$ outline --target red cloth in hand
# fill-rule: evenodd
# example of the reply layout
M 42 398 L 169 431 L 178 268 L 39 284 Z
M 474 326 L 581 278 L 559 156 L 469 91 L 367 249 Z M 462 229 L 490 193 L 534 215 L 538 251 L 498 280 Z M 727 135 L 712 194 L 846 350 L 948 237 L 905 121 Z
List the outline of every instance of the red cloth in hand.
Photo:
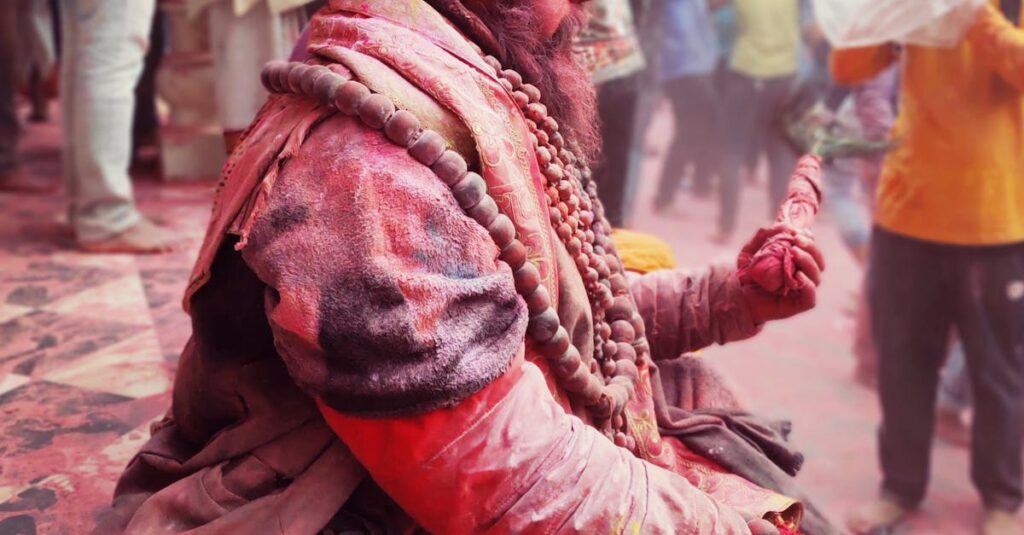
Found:
M 768 292 L 780 292 L 784 295 L 803 286 L 802 281 L 797 278 L 797 267 L 794 261 L 793 242 L 786 233 L 775 233 L 763 242 L 752 256 L 746 260 L 741 252 L 740 278 L 756 283 Z M 821 159 L 815 155 L 805 155 L 799 160 L 795 172 L 791 177 L 787 196 L 779 210 L 776 223 L 797 230 L 810 228 L 820 207 L 821 197 Z M 745 248 L 743 253 L 749 253 Z
M 756 321 L 761 322 L 789 317 L 814 307 L 816 302 L 816 287 L 820 282 L 820 274 L 824 267 L 823 257 L 815 244 L 809 229 L 820 207 L 821 197 L 821 161 L 816 155 L 806 155 L 800 159 L 790 182 L 788 196 L 780 208 L 775 226 L 760 230 L 741 251 L 737 261 L 739 279 L 743 289 L 743 298 Z
M 797 231 L 785 224 L 778 224 L 772 227 L 760 229 L 751 241 L 742 249 L 737 262 L 742 299 L 754 321 L 759 324 L 770 320 L 783 319 L 811 309 L 816 305 L 816 287 L 820 282 L 821 272 L 824 268 L 824 260 L 809 231 Z M 794 282 L 773 291 L 766 289 L 751 276 L 752 268 L 760 252 L 764 251 L 772 245 L 773 254 L 791 275 Z

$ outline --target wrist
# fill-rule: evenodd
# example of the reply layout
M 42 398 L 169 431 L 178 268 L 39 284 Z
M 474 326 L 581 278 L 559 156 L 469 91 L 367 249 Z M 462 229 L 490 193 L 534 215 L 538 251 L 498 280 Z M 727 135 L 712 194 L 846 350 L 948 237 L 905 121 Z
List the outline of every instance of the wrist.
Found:
M 712 310 L 720 331 L 720 343 L 745 339 L 750 337 L 759 332 L 766 320 L 760 312 L 760 308 L 751 288 L 746 287 L 740 280 L 737 270 L 730 269 L 724 273 L 720 283 L 713 293 Z

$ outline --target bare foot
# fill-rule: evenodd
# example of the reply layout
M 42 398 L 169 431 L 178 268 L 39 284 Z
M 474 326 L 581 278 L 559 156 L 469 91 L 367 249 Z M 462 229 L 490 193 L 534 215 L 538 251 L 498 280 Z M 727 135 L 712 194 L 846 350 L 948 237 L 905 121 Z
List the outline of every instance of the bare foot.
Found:
M 938 438 L 952 445 L 962 447 L 969 447 L 971 440 L 971 427 L 968 416 L 962 411 L 947 409 L 940 407 L 936 409 L 936 416 L 935 433 Z
M 880 535 L 888 532 L 891 527 L 898 523 L 906 517 L 908 510 L 891 499 L 879 498 L 860 507 L 847 518 L 847 527 L 854 535 Z
M 56 192 L 57 188 L 57 184 L 51 181 L 42 180 L 27 173 L 16 167 L 13 170 L 0 172 L 0 191 L 23 193 L 36 193 L 43 194 Z
M 993 508 L 988 508 L 985 513 L 982 525 L 982 535 L 1020 535 L 1023 533 L 1016 514 L 1005 510 Z
M 79 248 L 87 252 L 102 253 L 152 254 L 168 252 L 173 250 L 179 245 L 180 237 L 169 230 L 159 226 L 146 219 L 142 219 L 140 222 L 120 234 L 105 239 L 92 241 L 78 241 Z

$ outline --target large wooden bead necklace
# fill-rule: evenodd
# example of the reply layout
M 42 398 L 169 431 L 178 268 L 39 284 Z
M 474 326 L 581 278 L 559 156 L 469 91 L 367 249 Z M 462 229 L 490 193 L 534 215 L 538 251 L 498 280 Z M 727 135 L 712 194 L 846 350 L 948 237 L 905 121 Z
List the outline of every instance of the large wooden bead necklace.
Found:
M 391 142 L 406 149 L 414 159 L 431 168 L 435 175 L 449 187 L 462 210 L 486 229 L 500 251 L 499 258 L 512 269 L 516 291 L 524 300 L 529 311 L 528 335 L 537 351 L 547 359 L 559 385 L 585 405 L 599 426 L 617 445 L 636 451 L 635 440 L 629 435 L 624 415 L 624 407 L 634 393 L 639 376 L 637 361 L 649 358 L 649 347 L 644 337 L 644 325 L 631 296 L 589 168 L 574 153 L 560 132 L 558 122 L 548 114 L 538 87 L 524 82 L 520 73 L 503 68 L 498 60 L 490 55 L 483 58 L 524 115 L 538 163 L 545 177 L 551 226 L 573 259 L 583 280 L 592 310 L 595 349 L 593 359 L 584 359 L 561 323 L 536 265 L 528 259 L 526 246 L 518 239 L 511 219 L 500 211 L 481 176 L 470 170 L 463 156 L 447 148 L 445 140 L 435 131 L 423 128 L 415 114 L 397 109 L 389 97 L 372 92 L 343 68 L 297 62 L 272 62 L 263 69 L 262 82 L 271 92 L 304 94 L 349 116 L 357 117 L 368 127 L 382 131 Z

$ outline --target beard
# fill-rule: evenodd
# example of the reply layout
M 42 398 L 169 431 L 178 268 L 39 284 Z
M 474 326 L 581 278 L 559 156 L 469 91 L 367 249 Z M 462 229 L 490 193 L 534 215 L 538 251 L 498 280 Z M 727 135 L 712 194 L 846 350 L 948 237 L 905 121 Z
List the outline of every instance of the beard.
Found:
M 574 52 L 575 37 L 586 22 L 586 14 L 582 7 L 574 4 L 570 13 L 560 24 L 552 37 L 541 36 L 537 29 L 544 26 L 537 11 L 526 0 L 494 0 L 473 11 L 494 37 L 493 44 L 497 49 L 492 51 L 506 68 L 510 68 L 520 73 L 525 81 L 537 86 L 542 95 L 542 101 L 549 113 L 559 124 L 560 130 L 575 154 L 586 162 L 592 162 L 600 150 L 600 137 L 596 112 L 596 93 L 589 73 L 578 61 Z M 442 1 L 432 0 L 431 4 L 452 4 L 451 0 Z

